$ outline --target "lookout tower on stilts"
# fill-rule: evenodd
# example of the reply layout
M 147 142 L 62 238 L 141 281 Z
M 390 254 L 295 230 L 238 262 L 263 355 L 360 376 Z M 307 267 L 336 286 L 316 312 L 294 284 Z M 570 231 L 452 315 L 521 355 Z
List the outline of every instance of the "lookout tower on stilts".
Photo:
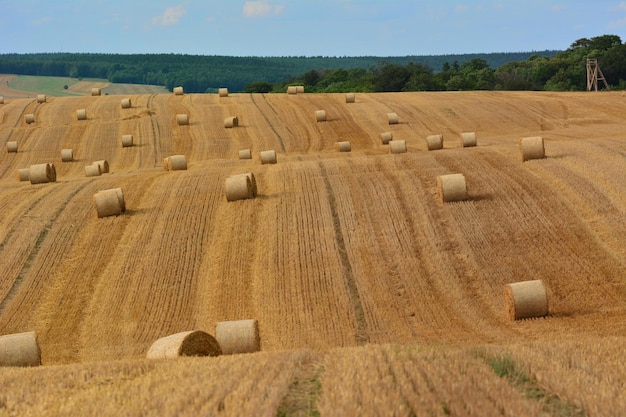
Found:
M 598 91 L 598 80 L 602 81 L 606 89 L 608 90 L 610 89 L 603 74 L 598 65 L 597 59 L 587 59 L 587 65 L 586 63 L 587 71 L 587 91 L 592 91 L 590 90 Z

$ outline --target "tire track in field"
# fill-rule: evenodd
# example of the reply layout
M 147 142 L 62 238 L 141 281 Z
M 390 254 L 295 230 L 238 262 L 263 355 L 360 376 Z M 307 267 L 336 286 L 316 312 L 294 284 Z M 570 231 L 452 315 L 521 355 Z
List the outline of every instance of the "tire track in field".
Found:
M 355 315 L 356 324 L 356 341 L 357 345 L 363 345 L 369 342 L 369 336 L 367 330 L 367 323 L 365 319 L 365 314 L 351 264 L 348 256 L 341 226 L 341 222 L 338 214 L 336 198 L 332 189 L 324 163 L 321 160 L 318 164 L 324 184 L 330 207 L 333 220 L 333 227 L 340 260 L 341 260 L 345 287 L 347 292 Z
M 285 147 L 284 142 L 282 137 L 275 128 L 265 113 L 261 108 L 255 99 L 255 94 L 250 94 L 251 99 L 254 105 L 256 106 L 260 113 L 267 123 L 267 124 L 274 133 L 278 141 L 280 148 L 283 153 L 285 152 Z M 260 94 L 264 102 L 268 107 L 272 111 L 277 118 L 279 115 L 271 104 L 266 100 L 265 94 Z M 288 125 L 284 125 L 285 129 L 291 133 Z

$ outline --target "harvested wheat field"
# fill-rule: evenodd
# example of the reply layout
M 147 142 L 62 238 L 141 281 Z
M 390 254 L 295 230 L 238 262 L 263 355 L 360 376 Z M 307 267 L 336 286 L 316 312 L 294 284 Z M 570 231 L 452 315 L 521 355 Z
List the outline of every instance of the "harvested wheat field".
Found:
M 0 146 L 17 141 L 18 153 L 0 152 L 0 335 L 36 331 L 43 365 L 35 368 L 0 368 L 0 415 L 143 415 L 306 415 L 601 416 L 626 414 L 626 369 L 622 358 L 626 329 L 626 101 L 621 93 L 442 92 L 359 94 L 357 102 L 346 104 L 345 94 L 231 94 L 131 95 L 132 108 L 120 108 L 120 95 L 51 98 L 41 105 L 33 98 L 13 99 L 0 106 Z M 258 320 L 260 352 L 203 358 L 145 359 L 149 347 L 161 337 L 194 329 L 213 333 L 218 322 L 249 319 Z M 504 297 L 505 284 L 540 279 L 545 286 L 550 311 L 546 317 L 510 321 Z M 228 201 L 223 189 L 226 178 L 239 173 L 253 173 L 258 185 L 256 198 Z M 467 200 L 443 203 L 437 190 L 437 176 L 462 173 L 467 183 Z M 97 191 L 123 189 L 126 211 L 98 219 L 92 200 Z M 56 182 L 36 185 L 18 179 L 18 170 L 45 162 L 56 166 Z M 522 162 L 520 137 L 543 137 L 546 157 Z M 406 143 L 407 153 L 392 154 L 380 138 L 383 131 Z M 184 154 L 188 170 L 163 170 L 164 158 Z M 106 159 L 111 170 L 99 176 L 85 177 L 85 166 Z M 427 136 L 443 134 L 443 149 L 428 151 Z M 277 164 L 261 164 L 259 151 L 276 150 Z M 476 132 L 477 146 L 462 147 L 461 132 Z M 335 152 L 335 142 L 349 141 L 352 152 Z M 223 120 L 238 114 L 238 128 L 226 129 Z M 120 147 L 121 135 L 134 135 L 133 147 Z M 311 115 L 323 108 L 330 117 L 320 124 Z M 73 149 L 73 161 L 61 162 L 61 149 Z M 177 125 L 176 114 L 189 114 L 189 125 Z M 238 159 L 240 149 L 250 149 L 253 159 Z M 85 109 L 89 119 L 76 121 L 76 109 Z M 397 113 L 399 122 L 389 125 L 387 113 Z M 36 122 L 26 125 L 23 115 L 33 113 Z

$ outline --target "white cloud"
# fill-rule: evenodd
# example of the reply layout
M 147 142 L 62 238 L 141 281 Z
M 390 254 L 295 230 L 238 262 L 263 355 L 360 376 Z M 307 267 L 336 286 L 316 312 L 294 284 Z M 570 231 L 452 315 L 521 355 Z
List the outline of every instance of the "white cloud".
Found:
M 626 2 L 623 1 L 619 3 L 614 9 L 619 10 L 626 10 Z
M 566 8 L 566 6 L 562 4 L 556 4 L 552 6 L 552 11 L 555 12 L 560 12 L 565 10 Z
M 162 15 L 154 17 L 152 20 L 153 25 L 163 26 L 167 26 L 177 24 L 185 13 L 186 12 L 185 8 L 181 3 L 181 5 L 170 7 L 166 9 Z
M 454 10 L 456 11 L 454 12 L 464 12 L 468 10 L 468 6 L 466 5 L 457 5 Z
M 52 17 L 46 16 L 48 17 L 44 17 L 37 19 L 33 20 L 32 19 L 30 23 L 33 25 L 41 25 L 49 22 L 53 20 Z
M 283 12 L 285 6 L 279 5 L 272 6 L 266 1 L 246 1 L 243 6 L 243 15 L 248 18 L 259 17 L 263 17 L 267 16 L 271 14 L 279 14 Z
M 625 27 L 626 25 L 626 18 L 623 18 L 621 19 L 609 22 L 609 26 L 611 29 L 615 29 Z

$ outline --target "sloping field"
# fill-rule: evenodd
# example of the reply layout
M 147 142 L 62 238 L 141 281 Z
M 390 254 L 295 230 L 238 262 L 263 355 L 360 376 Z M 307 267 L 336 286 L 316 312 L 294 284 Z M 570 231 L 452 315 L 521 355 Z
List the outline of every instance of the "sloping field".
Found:
M 604 417 L 607 410 L 626 412 L 623 396 L 626 373 L 621 356 L 626 339 L 626 102 L 620 93 L 455 92 L 357 94 L 355 103 L 345 104 L 344 95 L 132 95 L 132 109 L 121 109 L 119 96 L 52 98 L 40 105 L 33 99 L 11 99 L 0 110 L 0 238 L 0 334 L 37 331 L 44 367 L 37 369 L 0 369 L 0 381 L 13 388 L 0 393 L 0 415 L 57 415 L 61 413 L 113 415 L 122 408 L 130 415 L 240 415 L 248 409 L 259 415 L 308 413 L 326 415 L 555 415 L 563 411 Z M 242 356 L 153 362 L 142 359 L 154 339 L 184 330 L 201 329 L 213 334 L 216 322 L 251 318 L 259 320 L 262 353 Z M 508 322 L 502 295 L 505 283 L 541 278 L 547 288 L 551 315 L 541 319 Z M 95 191 L 121 186 L 128 207 L 125 215 L 97 219 L 91 199 Z M 257 199 L 227 202 L 222 187 L 229 174 L 254 172 L 260 189 Z M 469 201 L 441 204 L 435 178 L 452 172 L 466 175 Z M 33 185 L 17 180 L 17 169 L 47 161 L 56 164 L 57 183 Z M 518 138 L 537 135 L 545 139 L 546 159 L 521 162 Z M 391 155 L 378 136 L 386 131 L 407 142 L 408 153 Z M 163 171 L 163 157 L 186 154 L 189 170 Z M 109 162 L 111 173 L 85 178 L 84 166 L 102 158 Z M 431 134 L 444 134 L 444 149 L 428 152 L 425 137 Z M 278 164 L 261 166 L 257 152 L 276 149 Z M 475 130 L 479 146 L 462 149 L 459 134 Z M 348 140 L 353 145 L 350 153 L 335 153 L 334 142 Z M 75 162 L 61 162 L 61 148 L 73 148 Z M 237 160 L 238 149 L 252 148 L 253 160 Z M 223 119 L 238 115 L 239 127 L 225 130 Z M 122 148 L 121 135 L 134 134 L 135 146 Z M 316 123 L 314 111 L 324 108 L 329 121 Z M 176 125 L 177 113 L 189 114 L 189 126 Z M 401 123 L 388 126 L 386 113 L 397 112 Z M 6 153 L 7 141 L 17 141 L 18 153 Z M 76 121 L 76 109 L 86 108 L 87 121 Z M 33 125 L 23 122 L 27 112 L 36 115 Z

